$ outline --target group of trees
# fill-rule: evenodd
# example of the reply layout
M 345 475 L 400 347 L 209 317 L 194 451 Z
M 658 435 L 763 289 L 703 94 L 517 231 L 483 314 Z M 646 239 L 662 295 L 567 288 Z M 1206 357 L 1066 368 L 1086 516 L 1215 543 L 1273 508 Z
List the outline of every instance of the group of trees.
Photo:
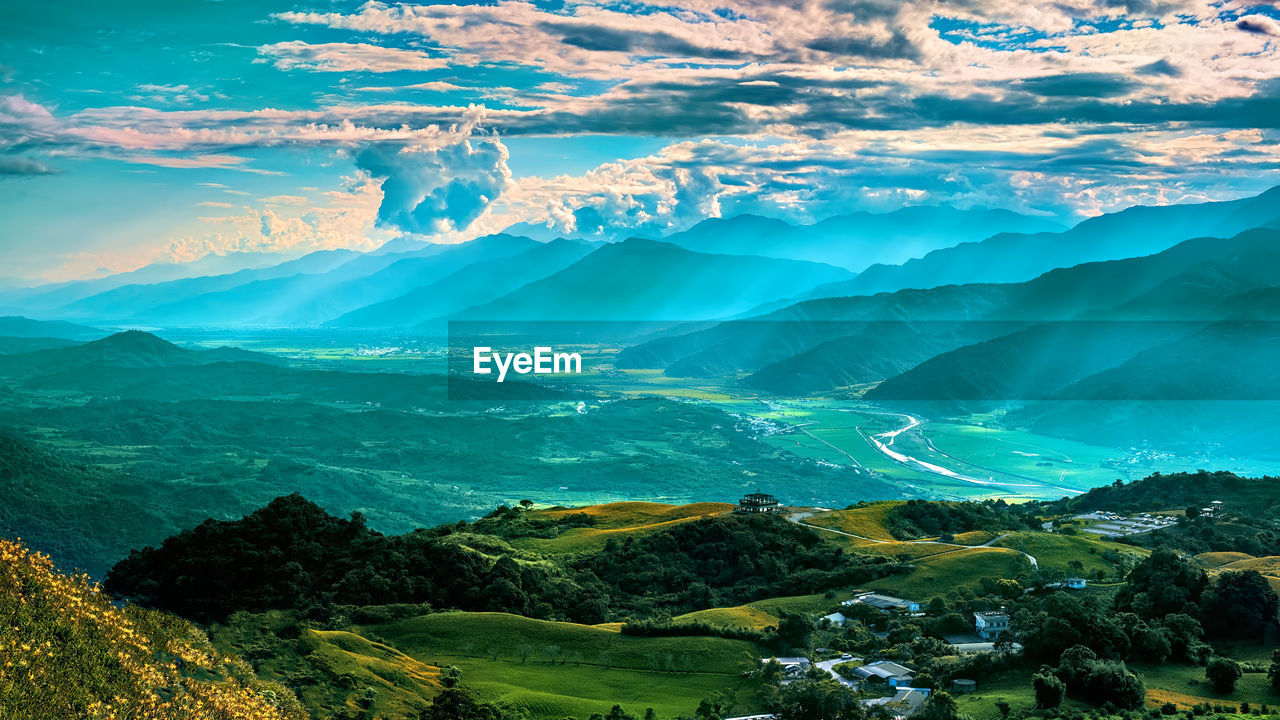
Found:
M 1141 679 L 1120 661 L 1099 658 L 1089 647 L 1078 645 L 1063 651 L 1057 667 L 1043 666 L 1033 677 L 1032 682 L 1038 707 L 1042 709 L 1056 708 L 1065 696 L 1072 696 L 1096 706 L 1110 705 L 1120 709 L 1135 709 L 1142 705 L 1145 695 L 1145 690 Z
M 369 529 L 358 513 L 350 519 L 335 518 L 297 494 L 281 498 L 238 521 L 208 521 L 168 539 L 159 547 L 135 551 L 109 571 L 104 587 L 114 594 L 202 622 L 220 621 L 235 611 L 296 610 L 314 617 L 326 617 L 338 605 L 363 606 L 401 603 L 477 611 L 496 611 L 592 624 L 618 619 L 674 615 L 715 606 L 734 605 L 763 597 L 810 592 L 864 582 L 903 568 L 885 557 L 850 555 L 810 530 L 771 516 L 719 516 L 700 519 L 606 546 L 596 552 L 533 563 L 493 536 L 474 534 L 469 527 L 446 526 L 388 537 Z M 570 514 L 568 522 L 577 526 L 581 521 Z M 503 515 L 525 511 L 505 509 Z
M 1021 508 L 1007 504 L 1002 500 L 979 502 L 946 502 L 919 500 L 910 500 L 890 510 L 888 521 L 888 527 L 893 536 L 900 539 L 913 539 L 923 537 L 932 537 L 979 530 L 998 531 L 1038 529 L 1038 519 Z

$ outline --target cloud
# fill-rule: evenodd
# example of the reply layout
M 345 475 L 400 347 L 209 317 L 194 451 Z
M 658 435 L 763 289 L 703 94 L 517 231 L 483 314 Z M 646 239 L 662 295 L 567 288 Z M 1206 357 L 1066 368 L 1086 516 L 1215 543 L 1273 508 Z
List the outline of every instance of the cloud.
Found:
M 1253 14 L 1239 18 L 1234 25 L 1239 29 L 1249 33 L 1276 37 L 1280 37 L 1280 22 L 1269 16 L 1258 14 Z
M 58 173 L 59 171 L 39 161 L 23 157 L 0 156 L 0 177 L 28 176 L 49 175 Z
M 289 41 L 261 46 L 257 49 L 263 59 L 272 59 L 275 67 L 284 70 L 304 70 L 320 72 L 351 72 L 356 71 L 382 73 L 404 70 L 423 71 L 440 69 L 448 66 L 447 60 L 431 56 L 418 51 L 406 50 L 361 43 L 331 43 L 311 44 L 301 41 Z
M 429 235 L 468 228 L 501 193 L 511 174 L 507 166 L 508 150 L 497 137 L 482 137 L 442 146 L 372 144 L 365 147 L 355 156 L 356 166 L 379 182 L 383 197 L 378 212 L 378 224 L 409 233 Z

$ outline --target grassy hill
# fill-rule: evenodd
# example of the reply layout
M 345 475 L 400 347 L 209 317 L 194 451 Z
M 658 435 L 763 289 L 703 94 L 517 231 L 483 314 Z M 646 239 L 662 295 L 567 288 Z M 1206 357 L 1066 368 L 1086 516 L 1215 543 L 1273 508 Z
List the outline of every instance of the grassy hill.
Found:
M 1124 568 L 1124 563 L 1117 563 L 1103 556 L 1109 551 L 1118 552 L 1135 560 L 1150 554 L 1145 549 L 1078 536 L 1031 532 L 1019 532 L 1006 535 L 995 542 L 995 546 L 1018 550 L 1036 557 L 1040 567 L 1044 569 L 1052 568 L 1061 570 L 1070 575 L 1082 574 L 1093 578 L 1098 571 L 1109 576 Z M 1073 568 L 1072 562 L 1080 562 L 1080 568 Z
M 380 638 L 406 655 L 429 666 L 452 665 L 461 668 L 465 683 L 490 700 L 512 700 L 528 708 L 535 718 L 585 717 L 594 712 L 607 712 L 616 702 L 637 716 L 650 706 L 663 716 L 691 713 L 701 699 L 721 689 L 745 688 L 741 672 L 757 663 L 762 651 L 749 642 L 710 637 L 636 637 L 601 628 L 569 623 L 544 621 L 500 613 L 440 613 L 357 629 L 360 634 Z M 751 698 L 744 698 L 743 709 L 751 709 Z
M 618 502 L 584 507 L 533 511 L 530 516 L 557 519 L 580 514 L 590 517 L 594 523 L 591 527 L 568 529 L 553 538 L 522 538 L 511 541 L 514 547 L 542 553 L 555 554 L 587 551 L 601 548 L 611 539 L 622 540 L 629 536 L 635 536 L 703 517 L 731 512 L 735 506 L 727 503 L 697 503 L 685 505 L 675 505 L 647 502 Z
M 303 720 L 308 717 L 290 691 L 281 686 L 260 681 L 244 661 L 217 653 L 202 632 L 185 621 L 160 613 L 116 605 L 84 576 L 67 576 L 54 571 L 48 558 L 11 541 L 0 540 L 0 639 L 0 657 L 19 659 L 18 665 L 8 662 L 0 676 L 0 716 L 8 720 L 69 720 L 86 717 L 149 720 Z
M 837 530 L 873 540 L 896 541 L 888 529 L 889 512 L 895 507 L 903 503 L 896 501 L 888 501 L 868 504 L 854 508 L 821 513 L 817 513 L 805 519 L 805 523 Z
M 1030 563 L 1021 553 L 1003 548 L 974 547 L 961 549 L 923 558 L 914 562 L 916 569 L 909 574 L 885 577 L 866 584 L 863 588 L 881 591 L 920 602 L 944 596 L 961 587 L 975 587 L 985 578 L 1015 578 L 1030 571 Z

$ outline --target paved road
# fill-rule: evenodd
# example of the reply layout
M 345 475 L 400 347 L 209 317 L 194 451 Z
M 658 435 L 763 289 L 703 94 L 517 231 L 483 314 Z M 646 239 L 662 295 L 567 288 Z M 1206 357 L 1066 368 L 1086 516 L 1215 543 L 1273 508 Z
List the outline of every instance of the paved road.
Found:
M 816 663 L 816 666 L 825 671 L 838 682 L 846 686 L 854 689 L 858 689 L 858 684 L 841 676 L 838 672 L 834 670 L 834 666 L 843 663 L 852 661 L 837 658 Z

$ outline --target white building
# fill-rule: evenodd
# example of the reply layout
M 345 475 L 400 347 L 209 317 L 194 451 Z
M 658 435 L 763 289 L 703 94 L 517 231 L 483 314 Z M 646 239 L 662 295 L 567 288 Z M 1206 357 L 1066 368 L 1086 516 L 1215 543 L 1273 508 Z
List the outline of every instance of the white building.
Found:
M 996 640 L 1000 634 L 1009 630 L 1010 626 L 1010 618 L 1007 612 L 1001 611 L 974 612 L 976 634 L 984 640 Z

